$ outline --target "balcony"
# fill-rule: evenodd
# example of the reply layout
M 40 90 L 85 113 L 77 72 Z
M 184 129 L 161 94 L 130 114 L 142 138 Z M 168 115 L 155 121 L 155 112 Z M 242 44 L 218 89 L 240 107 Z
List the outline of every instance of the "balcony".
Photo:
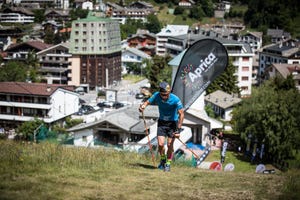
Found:
M 170 49 L 171 49 L 179 51 L 183 51 L 185 49 L 181 46 L 180 46 L 168 43 L 165 43 L 165 48 Z

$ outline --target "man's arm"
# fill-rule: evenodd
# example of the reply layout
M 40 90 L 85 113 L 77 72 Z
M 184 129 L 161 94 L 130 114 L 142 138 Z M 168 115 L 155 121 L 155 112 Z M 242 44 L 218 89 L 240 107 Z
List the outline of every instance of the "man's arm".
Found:
M 151 103 L 147 100 L 148 101 L 146 101 L 140 105 L 139 110 L 141 112 L 143 112 L 146 107 Z
M 179 109 L 181 110 L 178 110 L 179 117 L 178 124 L 178 129 L 181 129 L 183 123 L 184 117 L 184 109 Z

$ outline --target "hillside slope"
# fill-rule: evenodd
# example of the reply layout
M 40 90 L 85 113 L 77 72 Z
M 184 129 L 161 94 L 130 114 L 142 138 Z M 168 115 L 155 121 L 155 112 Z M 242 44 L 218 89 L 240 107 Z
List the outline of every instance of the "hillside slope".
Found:
M 180 162 L 174 162 L 170 173 L 164 172 L 153 167 L 150 155 L 144 155 L 126 152 L 120 152 L 99 148 L 100 149 L 77 148 L 44 143 L 40 144 L 36 144 L 18 143 L 6 141 L 0 141 L 0 199 L 73 199 L 171 199 L 278 199 L 282 195 L 297 195 L 296 191 L 299 184 L 295 186 L 294 182 L 289 179 L 288 173 L 265 174 L 257 174 L 254 172 L 218 172 L 193 168 L 188 163 Z M 284 190 L 289 183 L 293 183 L 287 194 Z M 296 176 L 292 176 L 299 180 L 299 172 Z

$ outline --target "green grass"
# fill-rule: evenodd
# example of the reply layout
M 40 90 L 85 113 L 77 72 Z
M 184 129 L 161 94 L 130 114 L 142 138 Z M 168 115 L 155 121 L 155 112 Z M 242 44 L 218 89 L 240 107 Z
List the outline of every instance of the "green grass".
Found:
M 126 74 L 128 75 L 124 75 L 123 78 L 122 76 L 123 80 L 127 80 L 133 83 L 136 83 L 145 79 L 145 77 L 143 76 L 138 75 Z
M 0 140 L 0 199 L 26 200 L 45 199 L 68 199 L 72 200 L 81 199 L 164 199 L 266 199 L 276 199 L 283 198 L 296 199 L 299 195 L 299 171 L 266 175 L 255 173 L 251 170 L 227 172 L 218 172 L 195 168 L 183 162 L 175 161 L 172 165 L 172 170 L 169 174 L 153 167 L 151 156 L 127 152 L 120 152 L 109 149 L 100 148 L 96 149 L 69 147 L 47 143 L 34 144 L 30 143 L 19 143 Z M 229 153 L 227 160 L 234 159 Z

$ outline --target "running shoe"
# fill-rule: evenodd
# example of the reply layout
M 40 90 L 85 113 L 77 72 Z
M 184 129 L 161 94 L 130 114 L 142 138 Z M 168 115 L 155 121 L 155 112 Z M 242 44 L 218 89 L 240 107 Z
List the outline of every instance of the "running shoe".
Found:
M 160 164 L 158 166 L 159 169 L 164 170 L 166 162 L 166 159 L 161 159 Z
M 166 164 L 164 170 L 166 172 L 170 172 L 170 164 Z

